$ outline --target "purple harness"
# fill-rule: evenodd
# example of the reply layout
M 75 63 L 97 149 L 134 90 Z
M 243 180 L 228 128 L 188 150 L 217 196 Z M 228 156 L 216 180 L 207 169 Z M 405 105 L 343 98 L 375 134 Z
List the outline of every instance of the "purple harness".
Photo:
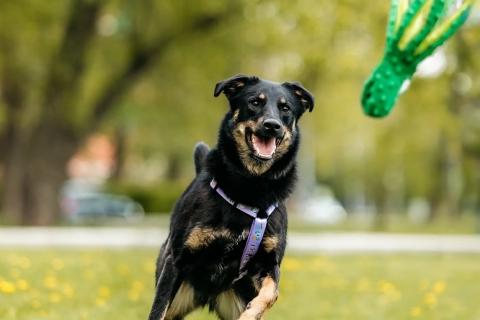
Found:
M 249 260 L 256 254 L 260 245 L 261 244 L 266 227 L 268 218 L 275 210 L 278 206 L 278 204 L 273 204 L 266 209 L 267 218 L 258 218 L 257 215 L 260 210 L 257 208 L 252 207 L 235 202 L 225 194 L 223 190 L 219 188 L 216 180 L 212 179 L 210 183 L 211 188 L 217 192 L 226 202 L 248 215 L 254 219 L 252 223 L 245 247 L 242 256 L 240 264 L 240 275 L 237 279 L 243 276 L 245 272 L 244 268 Z

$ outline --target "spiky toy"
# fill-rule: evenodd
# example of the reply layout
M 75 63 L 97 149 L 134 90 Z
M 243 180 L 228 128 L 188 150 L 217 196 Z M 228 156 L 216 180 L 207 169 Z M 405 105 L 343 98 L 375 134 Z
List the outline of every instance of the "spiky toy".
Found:
M 432 54 L 436 48 L 440 46 L 458 30 L 467 19 L 474 0 L 466 0 L 459 5 L 459 1 L 449 0 L 392 0 L 387 32 L 386 46 L 383 58 L 364 85 L 361 101 L 365 114 L 374 117 L 383 117 L 389 114 L 396 102 L 403 83 L 412 77 L 419 63 Z

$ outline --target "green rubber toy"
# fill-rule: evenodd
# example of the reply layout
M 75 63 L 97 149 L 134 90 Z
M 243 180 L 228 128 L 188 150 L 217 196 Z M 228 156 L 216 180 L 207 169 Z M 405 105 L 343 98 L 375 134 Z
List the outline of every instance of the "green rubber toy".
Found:
M 436 48 L 440 46 L 458 30 L 467 19 L 473 4 L 474 0 L 466 0 L 459 6 L 458 1 L 446 0 L 392 0 L 384 56 L 381 62 L 375 69 L 364 85 L 361 101 L 364 111 L 368 115 L 374 117 L 383 117 L 389 114 L 396 102 L 401 88 L 404 82 L 412 77 L 419 63 L 432 54 Z

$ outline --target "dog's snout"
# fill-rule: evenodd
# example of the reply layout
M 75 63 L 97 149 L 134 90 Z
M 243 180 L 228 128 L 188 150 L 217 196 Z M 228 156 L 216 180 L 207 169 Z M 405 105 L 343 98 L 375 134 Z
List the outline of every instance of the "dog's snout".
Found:
M 265 131 L 273 135 L 278 136 L 282 136 L 283 134 L 283 129 L 280 122 L 278 120 L 274 119 L 267 119 L 263 121 L 263 127 Z

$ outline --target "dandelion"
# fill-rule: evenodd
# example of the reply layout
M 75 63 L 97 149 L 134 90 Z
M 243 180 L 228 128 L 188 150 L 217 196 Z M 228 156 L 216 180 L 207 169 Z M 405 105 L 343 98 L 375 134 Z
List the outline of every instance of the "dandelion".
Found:
M 0 292 L 7 294 L 11 294 L 16 292 L 16 287 L 14 283 L 8 281 L 2 280 L 0 280 Z
M 432 307 L 436 305 L 437 303 L 437 299 L 434 293 L 427 293 L 424 298 L 424 303 L 430 307 Z
M 292 258 L 285 258 L 282 265 L 285 271 L 295 271 L 301 269 L 302 265 L 300 261 L 298 259 Z
M 438 281 L 434 283 L 432 290 L 435 294 L 441 294 L 445 291 L 446 285 L 447 284 L 443 281 Z
M 54 292 L 49 295 L 49 301 L 52 303 L 56 303 L 54 304 L 61 302 L 62 299 L 61 298 L 60 294 Z
M 411 309 L 410 314 L 413 317 L 419 317 L 422 313 L 422 309 L 419 307 L 415 307 Z
M 401 298 L 401 293 L 396 287 L 393 283 L 384 280 L 380 280 L 378 285 L 378 289 L 381 294 L 382 294 L 384 298 L 387 298 L 386 302 L 393 300 L 397 300 Z
M 110 289 L 109 288 L 105 286 L 101 286 L 98 290 L 98 296 L 101 298 L 108 299 L 111 295 Z
M 124 276 L 128 275 L 130 273 L 130 269 L 129 269 L 128 265 L 125 264 L 121 264 L 117 267 L 117 271 L 119 275 Z
M 100 307 L 102 307 L 106 305 L 106 301 L 105 300 L 101 298 L 97 298 L 95 302 L 96 305 Z
M 50 275 L 48 276 L 47 276 L 43 279 L 43 283 L 45 287 L 49 289 L 53 289 L 57 287 L 58 283 L 57 279 L 54 276 Z
M 134 301 L 134 302 L 139 300 L 140 294 L 144 287 L 144 285 L 142 282 L 138 281 L 133 281 L 135 282 L 132 282 L 131 288 L 128 293 L 128 296 L 129 300 Z
M 72 298 L 74 295 L 74 290 L 72 286 L 68 284 L 67 284 L 63 286 L 63 290 L 62 291 L 64 295 L 68 298 Z
M 24 291 L 28 290 L 29 289 L 29 285 L 27 281 L 23 279 L 19 279 L 18 281 L 17 279 L 16 285 L 19 290 Z

